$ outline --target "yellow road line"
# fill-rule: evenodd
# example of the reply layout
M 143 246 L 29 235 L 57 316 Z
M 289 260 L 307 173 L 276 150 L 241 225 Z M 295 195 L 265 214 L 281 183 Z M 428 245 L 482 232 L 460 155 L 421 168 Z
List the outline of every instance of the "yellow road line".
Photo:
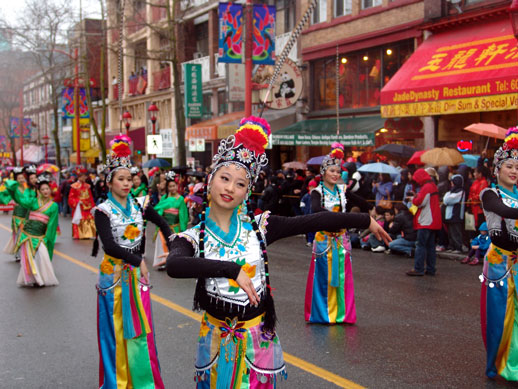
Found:
M 332 383 L 342 388 L 353 389 L 363 389 L 364 387 L 354 382 L 342 377 L 311 363 L 297 357 L 286 352 L 283 352 L 285 362 L 292 365 L 317 377 Z M 198 322 L 201 320 L 201 315 L 191 311 L 167 299 L 152 293 L 151 294 L 151 299 Z M 57 250 L 54 250 L 54 253 L 66 260 L 92 272 L 97 273 L 98 269 L 79 260 Z M 0 227 L 7 231 L 11 232 L 10 228 L 0 223 Z

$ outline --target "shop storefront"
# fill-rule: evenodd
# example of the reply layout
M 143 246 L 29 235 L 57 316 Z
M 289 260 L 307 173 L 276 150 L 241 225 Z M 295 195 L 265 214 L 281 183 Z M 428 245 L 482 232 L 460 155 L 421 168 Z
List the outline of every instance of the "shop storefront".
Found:
M 440 30 L 434 27 L 430 27 L 435 33 L 424 42 L 381 91 L 381 115 L 386 118 L 402 118 L 433 117 L 427 122 L 433 125 L 432 131 L 426 135 L 433 138 L 435 146 L 455 147 L 459 141 L 464 140 L 472 143 L 473 147 L 472 152 L 479 153 L 486 145 L 488 139 L 463 130 L 472 123 L 492 123 L 502 127 L 508 127 L 516 124 L 518 101 L 518 49 L 507 14 L 503 12 L 483 20 L 467 20 L 460 24 L 440 26 Z

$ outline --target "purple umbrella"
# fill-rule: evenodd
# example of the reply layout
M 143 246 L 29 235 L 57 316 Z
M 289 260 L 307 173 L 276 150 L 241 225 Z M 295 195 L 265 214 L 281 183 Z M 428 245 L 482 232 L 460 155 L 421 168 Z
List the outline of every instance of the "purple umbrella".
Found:
M 314 157 L 307 161 L 306 164 L 309 165 L 321 165 L 323 160 L 326 156 L 327 155 L 323 155 L 323 156 Z

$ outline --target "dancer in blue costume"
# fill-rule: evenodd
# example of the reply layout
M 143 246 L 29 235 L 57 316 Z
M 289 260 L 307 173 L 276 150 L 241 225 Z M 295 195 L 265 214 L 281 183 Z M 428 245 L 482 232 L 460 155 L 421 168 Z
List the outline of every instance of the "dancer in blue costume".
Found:
M 518 193 L 516 189 L 516 183 L 518 179 L 518 127 L 513 127 L 508 130 L 505 142 L 496 152 L 494 158 L 495 174 L 497 178 L 497 185 L 483 190 L 480 195 L 491 240 L 491 244 L 484 259 L 483 273 L 479 276 L 482 283 L 481 304 L 481 322 L 482 334 L 487 353 L 486 375 L 491 378 L 500 375 L 507 380 L 518 381 L 518 303 L 516 287 L 518 283 L 517 267 L 518 257 Z
M 195 368 L 197 387 L 201 389 L 217 388 L 268 389 L 276 387 L 277 374 L 286 374 L 281 345 L 275 330 L 276 316 L 271 292 L 267 250 L 266 246 L 281 238 L 313 231 L 327 230 L 334 231 L 351 227 L 369 227 L 381 240 L 390 241 L 388 235 L 368 214 L 353 214 L 326 212 L 289 218 L 273 215 L 268 212 L 254 216 L 248 205 L 248 196 L 261 168 L 268 164 L 264 149 L 268 142 L 269 124 L 261 118 L 249 117 L 242 120 L 237 133 L 221 141 L 208 180 L 208 191 L 210 195 L 210 208 L 204 206 L 200 224 L 176 235 L 167 260 L 167 272 L 171 277 L 184 278 L 198 278 L 194 300 L 195 308 L 204 310 L 198 340 Z M 248 206 L 240 208 L 245 200 Z

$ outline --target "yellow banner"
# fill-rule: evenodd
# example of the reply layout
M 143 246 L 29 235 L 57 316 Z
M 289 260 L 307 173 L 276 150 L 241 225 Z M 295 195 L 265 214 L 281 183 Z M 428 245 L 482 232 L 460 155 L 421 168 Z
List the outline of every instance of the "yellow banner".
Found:
M 466 113 L 488 111 L 496 111 L 514 109 L 518 109 L 518 93 L 507 94 L 473 97 L 469 98 L 453 99 L 429 102 L 424 102 L 384 105 L 381 106 L 381 116 L 385 118 L 400 117 L 425 116 Z
M 80 124 L 79 122 L 80 130 L 80 151 L 86 151 L 91 148 L 90 141 L 90 118 L 80 118 Z M 76 137 L 77 133 L 76 128 L 76 120 L 72 118 L 73 128 L 73 150 L 76 151 Z

